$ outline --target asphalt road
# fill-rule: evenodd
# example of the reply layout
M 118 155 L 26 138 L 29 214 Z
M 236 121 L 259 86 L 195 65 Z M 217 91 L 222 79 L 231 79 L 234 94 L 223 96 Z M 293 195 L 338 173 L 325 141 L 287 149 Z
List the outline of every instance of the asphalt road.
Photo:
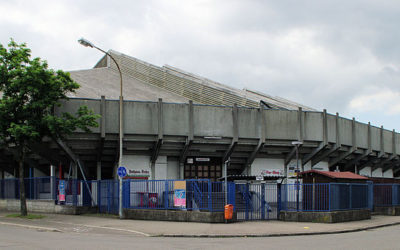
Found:
M 94 249 L 98 250 L 103 249 L 286 249 L 378 249 L 400 249 L 400 226 L 394 226 L 371 230 L 353 233 L 306 236 L 276 237 L 260 238 L 170 238 L 138 236 L 137 234 L 130 234 L 124 233 L 120 234 L 110 233 L 106 231 L 79 231 L 79 228 L 65 232 L 51 232 L 7 225 L 0 225 L 0 249 Z

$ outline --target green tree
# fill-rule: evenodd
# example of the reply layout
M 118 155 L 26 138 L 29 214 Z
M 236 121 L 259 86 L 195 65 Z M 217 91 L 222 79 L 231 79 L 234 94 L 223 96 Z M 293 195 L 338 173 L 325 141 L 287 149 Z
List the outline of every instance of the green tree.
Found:
M 73 115 L 69 113 L 63 113 L 56 116 L 53 111 L 55 106 L 60 106 L 60 100 L 68 100 L 67 93 L 72 92 L 79 88 L 79 85 L 71 79 L 69 74 L 60 70 L 56 71 L 49 69 L 47 62 L 37 58 L 31 59 L 31 50 L 23 43 L 18 45 L 12 38 L 7 48 L 0 44 L 0 93 L 1 97 L 0 104 L 0 142 L 7 148 L 13 146 L 15 154 L 15 159 L 18 163 L 20 186 L 21 214 L 23 216 L 27 215 L 26 198 L 24 184 L 24 161 L 26 160 L 27 154 L 31 152 L 30 146 L 34 143 L 40 143 L 45 136 L 55 139 L 60 138 L 71 133 L 78 128 L 90 132 L 89 128 L 98 126 L 96 119 L 99 117 L 85 106 L 80 107 L 77 112 Z

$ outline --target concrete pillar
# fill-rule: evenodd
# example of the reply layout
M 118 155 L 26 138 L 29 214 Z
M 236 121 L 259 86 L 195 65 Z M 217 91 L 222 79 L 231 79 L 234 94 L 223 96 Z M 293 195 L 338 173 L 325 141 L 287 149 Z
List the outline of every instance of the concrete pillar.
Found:
M 101 162 L 99 162 L 101 161 L 97 162 L 97 180 L 101 180 Z
M 151 176 L 151 180 L 155 180 L 155 163 L 150 162 Z
M 73 179 L 77 179 L 78 177 L 78 167 L 76 163 L 73 163 L 72 166 L 72 177 Z
M 184 179 L 184 163 L 180 163 L 179 166 L 179 177 L 180 179 Z
M 55 177 L 56 170 L 54 165 L 50 165 L 50 174 L 51 178 L 50 179 L 51 191 L 51 195 L 52 199 L 55 199 L 56 197 L 56 186 L 55 188 L 56 182 L 56 175 Z

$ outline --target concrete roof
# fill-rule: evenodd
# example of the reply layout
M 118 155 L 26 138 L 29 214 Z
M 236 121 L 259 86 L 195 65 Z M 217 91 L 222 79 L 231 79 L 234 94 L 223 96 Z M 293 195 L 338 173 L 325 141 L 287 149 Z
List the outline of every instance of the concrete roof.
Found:
M 167 65 L 160 67 L 148 63 L 116 51 L 110 50 L 108 53 L 112 55 L 119 63 L 123 75 L 124 87 L 124 100 L 156 101 L 161 98 L 166 102 L 176 102 L 180 103 L 192 100 L 196 103 L 215 105 L 232 106 L 237 103 L 240 106 L 255 107 L 259 107 L 261 101 L 270 108 L 274 109 L 297 110 L 300 106 L 305 111 L 318 111 L 310 107 L 279 97 L 274 97 L 257 91 L 245 89 L 241 90 L 177 68 Z M 74 71 L 70 72 L 73 79 L 81 85 L 81 87 L 73 97 L 92 98 L 100 98 L 101 95 L 105 95 L 109 99 L 119 99 L 119 76 L 114 62 L 110 60 L 108 56 L 103 56 L 95 66 L 94 69 Z
M 108 99 L 119 99 L 120 91 L 120 80 L 119 73 L 113 69 L 104 67 L 106 68 L 97 68 L 85 70 L 71 71 L 70 74 L 72 79 L 82 86 L 74 93 L 70 93 L 69 97 L 93 98 L 98 99 L 103 95 Z M 162 98 L 164 102 L 185 103 L 189 101 L 188 99 L 153 85 L 145 83 L 130 76 L 123 73 L 123 94 L 125 100 L 154 101 L 158 101 L 159 98 Z

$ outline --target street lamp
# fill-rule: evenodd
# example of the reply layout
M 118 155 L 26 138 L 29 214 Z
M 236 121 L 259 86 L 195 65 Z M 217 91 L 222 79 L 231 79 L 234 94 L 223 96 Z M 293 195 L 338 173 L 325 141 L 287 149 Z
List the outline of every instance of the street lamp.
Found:
M 94 48 L 102 52 L 108 56 L 113 60 L 116 65 L 119 72 L 120 78 L 120 86 L 119 107 L 119 157 L 118 166 L 122 166 L 123 144 L 123 93 L 123 89 L 122 74 L 119 65 L 113 56 L 109 53 L 94 45 L 94 44 L 87 40 L 83 38 L 82 38 L 77 41 L 81 44 L 86 47 Z M 122 179 L 123 178 L 119 177 L 120 184 L 119 195 L 119 215 L 121 219 L 123 217 L 122 212 Z
M 304 143 L 301 141 L 293 141 L 292 144 L 293 145 L 296 147 L 296 208 L 298 212 L 299 210 L 299 147 Z

